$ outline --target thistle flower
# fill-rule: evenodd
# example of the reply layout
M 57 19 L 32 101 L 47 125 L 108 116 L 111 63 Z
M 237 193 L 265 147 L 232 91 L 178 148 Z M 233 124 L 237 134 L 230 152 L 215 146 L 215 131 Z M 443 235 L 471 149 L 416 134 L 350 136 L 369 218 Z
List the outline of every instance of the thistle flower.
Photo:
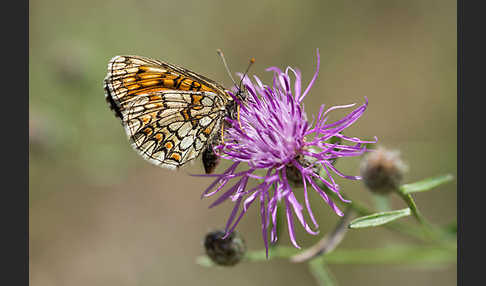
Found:
M 333 110 L 352 107 L 354 104 L 331 107 L 326 110 L 322 104 L 318 116 L 310 124 L 304 111 L 303 100 L 308 94 L 318 75 L 320 58 L 317 50 L 317 69 L 307 88 L 302 93 L 302 83 L 300 70 L 289 67 L 284 72 L 276 67 L 271 67 L 266 70 L 274 73 L 272 87 L 263 84 L 258 77 L 254 76 L 255 83 L 245 76 L 243 83 L 249 94 L 244 102 L 238 102 L 241 107 L 239 120 L 226 119 L 230 125 L 225 131 L 223 144 L 215 147 L 215 151 L 223 158 L 234 162 L 224 173 L 208 175 L 216 179 L 203 193 L 203 197 L 209 197 L 218 193 L 222 193 L 209 207 L 214 207 L 229 199 L 235 203 L 226 225 L 226 236 L 231 234 L 249 208 L 256 200 L 260 200 L 260 210 L 263 240 L 268 258 L 269 232 L 271 243 L 277 241 L 277 202 L 283 202 L 291 242 L 296 248 L 300 248 L 296 241 L 294 227 L 294 214 L 307 232 L 314 235 L 319 233 L 311 228 L 304 217 L 302 204 L 296 199 L 291 183 L 300 183 L 303 187 L 305 207 L 315 229 L 318 225 L 310 207 L 308 189 L 313 188 L 328 205 L 341 217 L 342 212 L 329 197 L 326 192 L 334 192 L 343 202 L 349 202 L 341 196 L 338 185 L 330 173 L 352 180 L 359 180 L 360 176 L 348 176 L 343 174 L 334 167 L 333 163 L 337 158 L 359 156 L 366 151 L 365 143 L 376 143 L 342 135 L 342 131 L 354 123 L 366 110 L 368 102 L 365 97 L 365 103 L 357 108 L 341 119 L 332 123 L 328 123 L 328 114 Z M 249 179 L 255 179 L 260 182 L 253 188 L 248 187 Z M 246 164 L 248 169 L 237 172 L 237 167 Z M 321 188 L 317 182 L 324 184 L 328 190 Z M 332 137 L 341 139 L 330 143 Z M 292 88 L 291 75 L 295 78 Z M 222 192 L 226 185 L 232 186 Z M 346 145 L 342 143 L 347 141 L 352 145 Z

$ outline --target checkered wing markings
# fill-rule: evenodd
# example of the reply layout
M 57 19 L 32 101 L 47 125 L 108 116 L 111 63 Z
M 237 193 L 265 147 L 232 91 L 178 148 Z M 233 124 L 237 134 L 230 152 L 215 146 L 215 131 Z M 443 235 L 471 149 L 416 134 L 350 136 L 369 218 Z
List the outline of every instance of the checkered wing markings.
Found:
M 227 97 L 224 87 L 213 81 L 203 76 L 183 68 L 167 63 L 148 58 L 137 56 L 116 56 L 110 60 L 108 67 L 108 73 L 104 81 L 105 95 L 108 101 L 114 110 L 122 108 L 123 104 L 131 100 L 138 95 L 144 95 L 155 92 L 161 92 L 170 90 L 212 92 L 220 95 L 226 103 Z
M 206 145 L 208 140 L 217 133 L 224 114 L 217 104 L 218 100 L 217 95 L 212 93 L 176 92 L 172 91 L 164 93 L 160 92 L 144 96 L 138 96 L 136 100 L 132 100 L 123 115 L 125 129 L 134 149 L 147 160 L 155 164 L 170 168 L 178 167 L 197 157 Z M 160 97 L 163 102 L 162 106 L 151 100 L 155 95 Z M 193 104 L 195 96 L 201 96 L 202 100 L 198 106 Z
M 109 61 L 107 75 L 104 81 L 105 97 L 116 116 L 120 118 L 134 149 L 149 161 L 157 165 L 172 168 L 180 166 L 197 157 L 217 131 L 221 125 L 221 121 L 224 115 L 224 106 L 229 102 L 223 86 L 203 76 L 183 68 L 167 63 L 148 58 L 137 56 L 116 56 Z

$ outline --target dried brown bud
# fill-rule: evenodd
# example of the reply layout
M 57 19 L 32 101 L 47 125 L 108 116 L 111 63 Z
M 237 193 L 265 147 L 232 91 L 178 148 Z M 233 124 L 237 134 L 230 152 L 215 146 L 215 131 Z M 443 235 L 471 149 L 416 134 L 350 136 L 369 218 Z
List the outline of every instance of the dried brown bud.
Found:
M 376 193 L 384 195 L 396 190 L 399 188 L 404 172 L 406 172 L 408 168 L 404 162 L 400 158 L 399 151 L 394 150 L 390 151 L 383 147 L 378 147 L 377 149 L 370 151 L 361 163 L 361 175 L 364 183 L 369 190 Z

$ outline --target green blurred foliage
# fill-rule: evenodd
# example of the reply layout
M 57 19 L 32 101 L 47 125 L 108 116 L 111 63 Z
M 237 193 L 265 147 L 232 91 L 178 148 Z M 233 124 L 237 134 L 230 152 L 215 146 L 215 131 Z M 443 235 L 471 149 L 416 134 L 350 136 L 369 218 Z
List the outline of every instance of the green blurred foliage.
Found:
M 320 48 L 321 62 L 319 78 L 305 101 L 307 115 L 317 114 L 320 104 L 332 105 L 364 102 L 365 95 L 371 104 L 365 114 L 346 134 L 368 138 L 376 135 L 384 146 L 401 150 L 403 159 L 411 166 L 404 182 L 446 173 L 456 176 L 456 121 L 456 1 L 406 1 L 390 0 L 346 1 L 162 1 L 150 0 L 128 1 L 87 1 L 31 0 L 30 5 L 30 72 L 30 120 L 30 279 L 32 285 L 219 285 L 276 285 L 313 285 L 314 281 L 305 266 L 275 260 L 265 264 L 242 264 L 230 269 L 205 269 L 195 264 L 195 258 L 203 253 L 202 240 L 206 232 L 223 226 L 231 208 L 230 203 L 208 211 L 209 200 L 200 200 L 200 194 L 210 180 L 191 177 L 187 173 L 202 173 L 202 167 L 197 163 L 179 172 L 172 172 L 147 164 L 130 148 L 120 124 L 104 102 L 102 83 L 109 58 L 119 54 L 136 54 L 160 59 L 192 69 L 228 86 L 230 81 L 215 51 L 221 47 L 233 72 L 245 70 L 250 57 L 257 59 L 250 72 L 269 82 L 271 74 L 263 70 L 270 66 L 301 68 L 305 82 L 310 81 L 316 65 L 315 49 Z M 454 265 L 428 271 L 396 266 L 377 266 L 329 265 L 342 286 L 358 282 L 363 285 L 455 285 L 456 269 Z M 436 224 L 447 224 L 456 217 L 456 183 L 451 183 L 437 191 L 417 195 L 417 203 L 426 217 Z M 375 247 L 406 239 L 385 230 L 372 229 L 349 235 L 340 247 Z M 251 249 L 263 247 L 257 213 L 253 208 L 239 227 Z M 315 194 L 312 207 L 319 218 L 321 236 L 330 230 L 338 218 Z M 348 195 L 371 205 L 373 201 L 361 184 L 337 179 Z M 337 161 L 337 167 L 347 174 L 357 174 L 359 159 Z M 301 245 L 308 246 L 319 239 L 298 228 L 297 236 Z M 394 209 L 403 208 L 403 204 L 398 199 L 390 201 Z M 281 244 L 289 244 L 284 229 Z

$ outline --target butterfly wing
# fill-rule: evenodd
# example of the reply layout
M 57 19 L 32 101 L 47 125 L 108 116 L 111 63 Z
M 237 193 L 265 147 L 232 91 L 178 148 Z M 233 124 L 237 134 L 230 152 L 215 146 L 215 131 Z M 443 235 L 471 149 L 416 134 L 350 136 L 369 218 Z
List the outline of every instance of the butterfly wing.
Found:
M 203 92 L 191 92 L 175 91 L 173 92 L 157 92 L 144 96 L 139 96 L 131 103 L 130 107 L 126 113 L 124 126 L 133 148 L 147 160 L 155 164 L 172 169 L 183 165 L 198 156 L 219 129 L 224 115 L 217 102 L 220 98 L 213 93 Z M 193 103 L 196 98 L 201 98 L 199 106 Z
M 104 84 L 106 99 L 117 116 L 121 119 L 122 123 L 134 149 L 147 160 L 159 166 L 173 169 L 182 165 L 197 157 L 218 132 L 225 113 L 225 106 L 229 100 L 222 86 L 198 74 L 176 66 L 151 59 L 135 56 L 116 56 L 110 62 Z
M 110 104 L 115 104 L 114 108 L 124 109 L 123 104 L 131 100 L 137 96 L 158 91 L 204 91 L 216 93 L 226 100 L 231 98 L 226 95 L 224 87 L 209 79 L 203 76 L 183 68 L 167 63 L 148 58 L 137 56 L 116 56 L 110 60 L 108 67 L 108 73 L 104 81 L 105 95 Z

